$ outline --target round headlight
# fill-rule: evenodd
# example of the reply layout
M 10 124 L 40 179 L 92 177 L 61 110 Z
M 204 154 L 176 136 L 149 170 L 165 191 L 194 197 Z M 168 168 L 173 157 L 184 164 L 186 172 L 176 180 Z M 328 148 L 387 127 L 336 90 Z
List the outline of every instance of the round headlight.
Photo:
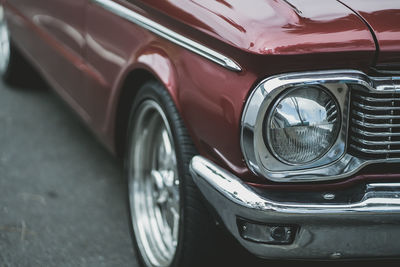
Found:
M 273 153 L 280 161 L 290 164 L 300 164 L 309 163 L 318 159 L 328 152 L 337 139 L 340 127 L 340 114 L 338 105 L 333 97 L 323 87 L 317 86 L 306 86 L 292 89 L 278 99 L 266 119 L 264 135 L 267 139 L 266 142 Z

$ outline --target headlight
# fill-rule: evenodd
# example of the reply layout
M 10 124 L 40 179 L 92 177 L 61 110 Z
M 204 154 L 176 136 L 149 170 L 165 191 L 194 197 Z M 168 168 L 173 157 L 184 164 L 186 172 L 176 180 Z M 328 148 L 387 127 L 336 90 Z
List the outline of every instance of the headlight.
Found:
M 321 157 L 328 152 L 337 139 L 340 128 L 340 116 L 339 107 L 332 95 L 325 90 L 322 86 L 305 86 L 294 88 L 283 94 L 272 107 L 264 123 L 264 138 L 274 156 L 284 163 L 293 164 L 301 164 L 313 162 Z

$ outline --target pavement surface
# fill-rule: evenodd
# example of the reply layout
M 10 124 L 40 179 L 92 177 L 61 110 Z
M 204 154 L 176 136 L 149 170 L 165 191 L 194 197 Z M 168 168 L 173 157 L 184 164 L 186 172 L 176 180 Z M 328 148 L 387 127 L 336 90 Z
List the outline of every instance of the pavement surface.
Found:
M 0 267 L 13 266 L 137 266 L 129 234 L 127 211 L 125 204 L 126 195 L 125 186 L 121 173 L 121 164 L 101 146 L 90 132 L 62 100 L 43 85 L 39 88 L 10 88 L 0 82 Z
M 91 266 L 95 267 L 108 266 L 139 266 L 135 256 L 129 234 L 125 184 L 121 172 L 121 163 L 107 152 L 69 107 L 42 82 L 34 79 L 16 87 L 9 87 L 0 81 L 0 267 L 17 266 Z M 227 255 L 231 262 L 215 263 L 215 266 L 297 266 L 301 265 L 314 266 L 328 265 L 327 263 L 290 261 L 292 262 L 259 261 L 248 255 L 242 250 L 236 247 L 229 246 L 220 250 Z M 341 261 L 340 266 L 357 264 L 370 265 L 365 262 L 346 263 Z M 396 262 L 385 262 L 381 264 L 397 266 Z

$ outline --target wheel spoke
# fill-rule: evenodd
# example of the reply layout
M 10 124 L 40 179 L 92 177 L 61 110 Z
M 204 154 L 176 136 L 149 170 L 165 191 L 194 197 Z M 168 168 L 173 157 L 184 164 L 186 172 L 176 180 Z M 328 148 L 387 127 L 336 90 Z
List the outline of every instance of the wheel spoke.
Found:
M 158 190 L 162 190 L 164 186 L 163 177 L 161 173 L 157 170 L 151 170 L 151 175 L 153 179 Z
M 160 192 L 156 200 L 156 201 L 158 205 L 162 205 L 166 203 L 168 199 L 169 194 L 167 190 L 164 190 Z
M 179 212 L 175 207 L 171 207 L 171 210 L 170 210 L 173 215 L 173 228 L 172 235 L 174 238 L 173 246 L 176 247 L 177 243 L 178 232 L 179 228 Z
M 163 168 L 166 169 L 171 169 L 175 167 L 176 166 L 176 162 L 175 151 L 171 143 L 171 142 L 170 138 L 166 129 L 164 128 L 161 135 L 162 137 L 162 144 L 160 148 L 160 157 L 162 154 L 162 158 L 160 158 L 160 164 L 161 162 Z

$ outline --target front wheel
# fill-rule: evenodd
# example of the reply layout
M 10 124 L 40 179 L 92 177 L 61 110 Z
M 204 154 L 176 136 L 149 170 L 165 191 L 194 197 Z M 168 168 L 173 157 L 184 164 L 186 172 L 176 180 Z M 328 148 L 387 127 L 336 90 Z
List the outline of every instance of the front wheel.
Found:
M 131 223 L 133 239 L 142 265 L 150 267 L 191 266 L 200 266 L 212 257 L 215 234 L 214 224 L 205 207 L 200 194 L 193 182 L 189 170 L 189 162 L 196 153 L 195 149 L 171 98 L 165 88 L 156 82 L 147 82 L 139 91 L 131 112 L 128 139 L 129 145 L 125 162 L 128 181 L 128 191 Z

